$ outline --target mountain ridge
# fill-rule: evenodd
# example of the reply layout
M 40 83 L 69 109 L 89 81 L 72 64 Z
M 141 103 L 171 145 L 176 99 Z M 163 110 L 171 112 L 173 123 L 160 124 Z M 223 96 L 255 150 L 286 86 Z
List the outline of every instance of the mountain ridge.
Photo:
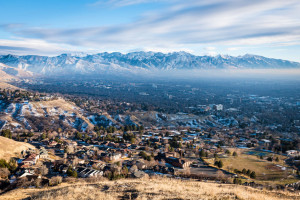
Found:
M 118 52 L 110 53 L 106 52 L 94 54 L 79 55 L 65 54 L 50 57 L 46 56 L 31 55 L 19 56 L 10 54 L 6 55 L 0 55 L 0 63 L 10 66 L 16 69 L 44 75 L 67 74 L 105 74 L 113 72 L 131 72 L 162 70 L 170 70 L 209 69 L 300 69 L 300 63 L 286 60 L 263 57 L 263 56 L 248 54 L 241 56 L 220 55 L 214 56 L 197 56 L 183 51 L 170 53 L 152 52 L 139 51 L 125 54 Z

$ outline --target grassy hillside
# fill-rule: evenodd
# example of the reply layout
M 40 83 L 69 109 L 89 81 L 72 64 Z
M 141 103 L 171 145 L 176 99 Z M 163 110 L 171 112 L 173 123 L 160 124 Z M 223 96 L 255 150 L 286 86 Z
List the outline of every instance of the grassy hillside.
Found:
M 223 163 L 223 169 L 232 172 L 236 169 L 241 171 L 244 169 L 248 170 L 249 169 L 256 172 L 256 177 L 255 182 L 258 183 L 272 185 L 283 185 L 293 183 L 300 180 L 294 177 L 293 178 L 294 173 L 292 168 L 285 164 L 284 160 L 287 159 L 285 156 L 279 155 L 274 155 L 274 157 L 278 157 L 280 161 L 276 162 L 275 160 L 272 162 L 266 160 L 266 158 L 274 154 L 270 153 L 259 151 L 244 149 L 233 149 L 233 148 L 229 150 L 232 152 L 237 152 L 238 156 L 222 156 L 219 158 Z M 215 159 L 213 158 L 209 159 L 204 159 L 213 166 Z M 260 159 L 258 155 L 263 155 L 264 159 Z M 284 166 L 285 170 L 281 170 Z
M 1 80 L 0 81 L 0 89 L 4 89 L 17 90 L 17 89 L 21 90 L 23 90 L 17 87 L 12 85 L 5 82 L 4 83 L 5 79 L 3 79 Z M 0 72 L 0 77 L 2 78 L 1 71 Z
M 34 199 L 38 200 L 43 199 L 55 199 L 59 200 L 70 199 L 96 199 L 100 200 L 123 199 L 151 199 L 155 200 L 164 199 L 229 199 L 269 200 L 290 199 L 300 199 L 299 194 L 286 192 L 264 191 L 242 186 L 234 185 L 228 185 L 213 183 L 209 183 L 194 181 L 183 181 L 174 179 L 158 178 L 154 178 L 150 179 L 125 179 L 114 181 L 110 181 L 104 180 L 97 183 L 87 183 L 77 182 L 73 184 L 64 184 L 55 187 L 42 189 L 17 189 L 4 194 L 0 198 L 1 199 Z
M 30 149 L 28 148 L 34 149 L 35 147 L 27 143 L 19 142 L 13 140 L 5 137 L 0 136 L 0 159 L 5 159 L 7 160 L 12 157 L 16 156 L 21 153 L 22 149 L 23 150 Z

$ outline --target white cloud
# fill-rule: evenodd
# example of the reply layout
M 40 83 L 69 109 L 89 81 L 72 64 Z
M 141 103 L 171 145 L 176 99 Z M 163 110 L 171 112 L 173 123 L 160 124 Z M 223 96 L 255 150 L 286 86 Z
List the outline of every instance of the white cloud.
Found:
M 226 51 L 236 51 L 240 49 L 236 47 L 230 47 L 226 49 L 228 50 Z
M 214 47 L 205 47 L 204 50 L 209 51 L 213 51 L 217 49 Z

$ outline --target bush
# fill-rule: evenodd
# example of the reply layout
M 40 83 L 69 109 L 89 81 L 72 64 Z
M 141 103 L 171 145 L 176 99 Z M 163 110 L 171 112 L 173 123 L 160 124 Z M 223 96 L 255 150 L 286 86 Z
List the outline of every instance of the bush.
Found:
M 227 155 L 231 155 L 231 152 L 227 149 L 225 152 Z
M 0 168 L 0 178 L 6 179 L 6 177 L 7 179 L 10 174 L 10 171 L 6 168 Z
M 42 179 L 41 178 L 37 178 L 34 182 L 34 184 L 37 188 L 41 187 Z
M 268 157 L 267 160 L 271 162 L 273 161 L 273 158 L 272 157 Z
M 236 184 L 241 185 L 242 184 L 242 180 L 239 178 L 234 178 L 233 183 Z
M 238 155 L 234 150 L 233 155 L 235 157 L 239 156 Z
M 56 177 L 52 177 L 50 180 L 50 185 L 53 186 L 60 185 L 58 184 L 62 183 L 62 177 L 60 176 L 54 176 Z

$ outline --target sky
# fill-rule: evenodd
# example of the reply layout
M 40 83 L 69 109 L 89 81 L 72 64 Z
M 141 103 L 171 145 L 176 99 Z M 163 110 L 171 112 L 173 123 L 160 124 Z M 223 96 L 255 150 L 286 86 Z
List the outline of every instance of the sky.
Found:
M 120 52 L 125 53 L 137 51 L 151 51 L 167 53 L 177 51 L 185 51 L 197 55 L 213 55 L 221 54 L 237 56 L 247 54 L 253 54 L 300 62 L 300 0 L 294 0 L 166 0 L 0 0 L 0 54 L 34 55 L 47 55 L 52 56 L 64 53 L 79 53 Z

